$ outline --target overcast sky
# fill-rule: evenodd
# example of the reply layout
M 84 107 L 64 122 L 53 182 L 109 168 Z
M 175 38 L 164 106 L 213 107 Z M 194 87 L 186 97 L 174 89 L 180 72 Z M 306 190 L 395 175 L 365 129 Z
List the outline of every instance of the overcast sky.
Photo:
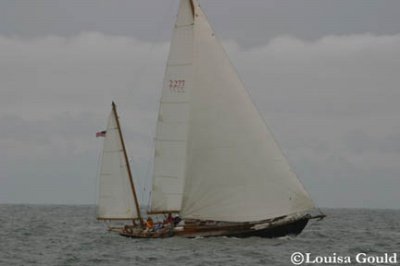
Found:
M 400 201 L 400 38 L 400 1 L 394 0 L 328 0 L 320 1 L 298 0 L 201 0 L 199 1 L 256 103 L 302 182 L 318 206 L 327 207 L 397 208 Z M 95 132 L 105 128 L 112 100 L 117 102 L 130 156 L 134 161 L 134 171 L 140 191 L 149 178 L 153 149 L 152 143 L 164 70 L 168 53 L 169 42 L 179 0 L 18 0 L 0 1 L 0 203 L 92 204 L 96 202 L 98 165 L 102 141 L 94 137 Z

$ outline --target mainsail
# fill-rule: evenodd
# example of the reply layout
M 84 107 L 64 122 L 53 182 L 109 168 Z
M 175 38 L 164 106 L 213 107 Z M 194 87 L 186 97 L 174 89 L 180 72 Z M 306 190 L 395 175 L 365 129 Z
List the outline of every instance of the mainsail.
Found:
M 98 207 L 98 219 L 107 220 L 127 220 L 140 218 L 139 208 L 136 198 L 135 190 L 132 179 L 123 141 L 121 130 L 119 123 L 115 105 L 113 102 L 113 108 L 110 115 L 105 133 L 104 145 L 100 173 L 100 184 Z
M 155 159 L 152 198 L 152 212 L 180 211 L 182 218 L 193 219 L 236 222 L 260 221 L 281 216 L 293 214 L 313 209 L 314 204 L 292 170 L 262 118 L 257 111 L 241 81 L 196 0 L 181 0 L 180 6 L 166 71 L 157 127 Z

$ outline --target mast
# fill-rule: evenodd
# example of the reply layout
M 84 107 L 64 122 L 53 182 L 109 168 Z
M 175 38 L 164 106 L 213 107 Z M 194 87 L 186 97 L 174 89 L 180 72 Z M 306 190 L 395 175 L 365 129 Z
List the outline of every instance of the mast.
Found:
M 193 0 L 190 0 L 190 5 L 192 13 L 192 16 L 194 19 L 195 15 L 195 3 L 194 5 Z
M 141 226 L 143 226 L 143 221 L 141 215 L 134 184 L 131 171 L 130 165 L 129 163 L 125 145 L 120 124 L 119 119 L 116 108 L 116 105 L 113 100 L 112 105 L 113 113 L 117 124 L 119 135 L 121 142 L 124 156 L 127 167 L 128 175 L 131 188 L 132 191 L 136 209 Z

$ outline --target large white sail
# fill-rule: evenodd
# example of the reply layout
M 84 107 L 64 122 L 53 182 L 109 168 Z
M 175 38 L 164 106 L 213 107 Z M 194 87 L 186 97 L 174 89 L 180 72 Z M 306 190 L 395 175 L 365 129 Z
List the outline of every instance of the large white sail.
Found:
M 157 125 L 157 130 L 155 142 L 155 148 L 154 169 L 151 200 L 151 211 L 156 212 L 179 211 L 181 207 L 186 160 L 187 138 L 189 117 L 190 99 L 190 95 L 192 84 L 192 58 L 193 36 L 193 18 L 192 7 L 190 1 L 181 1 L 178 15 L 171 44 L 164 81 Z
M 155 160 L 155 171 L 153 183 L 152 210 L 181 210 L 182 218 L 238 222 L 258 221 L 304 211 L 314 208 L 312 201 L 293 172 L 263 120 L 256 109 L 243 85 L 211 28 L 205 16 L 195 0 L 181 0 L 180 9 L 176 26 L 166 73 L 158 123 Z M 182 91 L 174 89 L 175 82 L 184 84 Z
M 237 222 L 258 221 L 312 209 L 314 206 L 309 196 L 295 175 L 291 170 L 287 161 L 276 143 L 262 118 L 256 109 L 223 48 L 217 39 L 200 7 L 195 3 L 194 42 L 193 56 L 194 76 L 191 100 L 189 135 L 188 160 L 182 210 L 182 216 L 187 218 Z
M 103 152 L 101 165 L 99 186 L 100 184 L 98 207 L 98 219 L 110 220 L 117 219 L 133 219 L 138 218 L 137 208 L 135 205 L 135 199 L 130 181 L 128 165 L 124 154 L 123 145 L 117 121 L 115 106 L 109 117 L 107 128 L 105 135 Z

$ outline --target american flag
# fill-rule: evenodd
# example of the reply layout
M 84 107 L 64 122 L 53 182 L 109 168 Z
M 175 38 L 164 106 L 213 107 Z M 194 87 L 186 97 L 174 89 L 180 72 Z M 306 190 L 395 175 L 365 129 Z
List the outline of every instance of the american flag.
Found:
M 106 131 L 104 130 L 105 131 L 100 131 L 96 133 L 96 137 L 105 137 L 106 135 Z

